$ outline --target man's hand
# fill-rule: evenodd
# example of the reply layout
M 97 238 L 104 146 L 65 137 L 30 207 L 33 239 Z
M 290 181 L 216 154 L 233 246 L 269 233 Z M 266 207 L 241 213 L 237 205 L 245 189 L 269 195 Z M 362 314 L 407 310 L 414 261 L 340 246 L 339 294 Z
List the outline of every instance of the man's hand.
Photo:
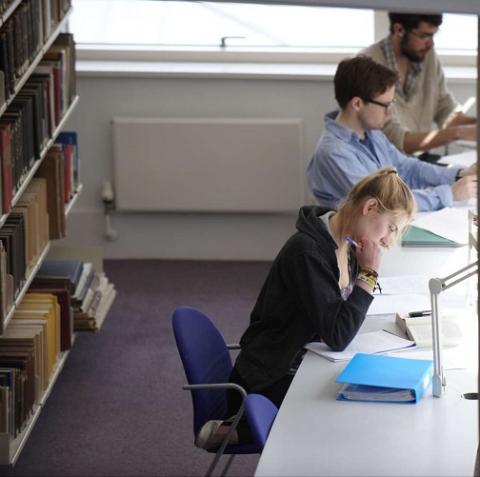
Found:
M 454 183 L 451 187 L 454 201 L 463 201 L 477 196 L 477 180 L 476 175 L 469 174 L 471 175 L 466 175 Z
M 459 126 L 455 126 L 451 129 L 454 129 L 455 133 L 455 139 L 460 140 L 467 140 L 476 141 L 477 134 L 477 130 L 476 125 L 463 125 Z
M 477 162 L 476 162 L 469 167 L 465 169 L 464 169 L 460 172 L 460 176 L 463 177 L 470 175 L 477 175 Z

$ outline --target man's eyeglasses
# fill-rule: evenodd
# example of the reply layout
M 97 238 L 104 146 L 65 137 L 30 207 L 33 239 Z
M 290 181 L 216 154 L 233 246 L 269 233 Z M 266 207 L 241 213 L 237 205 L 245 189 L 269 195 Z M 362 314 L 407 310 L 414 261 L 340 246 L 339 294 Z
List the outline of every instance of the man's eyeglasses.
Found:
M 407 33 L 411 34 L 415 36 L 421 40 L 433 39 L 434 35 L 438 32 L 433 33 L 421 32 L 417 32 L 410 30 Z
M 386 103 L 371 99 L 367 99 L 369 100 L 365 100 L 365 102 L 370 103 L 383 107 L 386 111 L 390 111 L 395 103 L 395 99 L 393 99 L 390 102 Z

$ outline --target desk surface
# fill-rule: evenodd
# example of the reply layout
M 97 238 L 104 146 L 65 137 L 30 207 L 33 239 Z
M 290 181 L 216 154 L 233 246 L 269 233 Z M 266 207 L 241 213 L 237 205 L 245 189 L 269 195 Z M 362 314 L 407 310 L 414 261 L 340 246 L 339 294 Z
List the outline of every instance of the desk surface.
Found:
M 446 392 L 440 399 L 432 397 L 430 389 L 418 404 L 361 403 L 337 401 L 336 396 L 339 386 L 334 380 L 347 363 L 332 363 L 308 351 L 297 373 L 276 419 L 256 471 L 256 477 L 316 475 L 320 476 L 351 475 L 374 476 L 455 476 L 472 475 L 478 442 L 478 402 L 463 399 L 463 393 L 477 391 L 477 370 L 448 370 Z M 404 249 L 398 247 L 386 253 L 382 271 L 383 275 L 394 275 L 418 273 L 419 266 L 429 276 L 442 276 L 464 266 L 467 249 L 432 250 Z M 385 318 L 367 317 L 361 332 L 381 328 Z
M 476 388 L 476 378 L 473 373 L 462 371 L 452 371 L 447 374 L 448 384 L 445 395 L 439 399 L 433 397 L 429 391 L 418 404 L 361 403 L 336 401 L 337 386 L 334 380 L 346 363 L 331 363 L 309 351 L 305 357 L 278 415 L 256 470 L 256 476 L 345 476 L 349 475 L 374 476 L 472 476 L 478 439 L 478 403 L 461 397 L 464 392 L 473 392 Z

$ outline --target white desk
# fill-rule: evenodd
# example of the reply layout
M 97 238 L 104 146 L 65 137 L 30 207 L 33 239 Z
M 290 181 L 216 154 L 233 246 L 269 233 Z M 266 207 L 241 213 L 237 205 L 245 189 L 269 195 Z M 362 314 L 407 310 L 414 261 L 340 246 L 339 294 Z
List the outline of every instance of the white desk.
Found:
M 305 357 L 296 375 L 274 424 L 256 471 L 256 477 L 289 476 L 345 476 L 349 475 L 372 476 L 472 476 L 478 441 L 478 402 L 464 399 L 463 393 L 477 391 L 477 370 L 450 370 L 446 372 L 447 382 L 446 392 L 441 399 L 432 397 L 430 388 L 418 404 L 361 403 L 336 401 L 338 386 L 334 381 L 346 363 L 332 363 L 310 352 Z M 415 249 L 397 248 L 386 253 L 382 271 L 383 275 L 398 275 L 404 273 L 418 273 L 420 269 L 429 275 L 441 276 L 464 265 L 468 250 L 464 249 Z M 361 332 L 382 327 L 384 318 L 367 317 Z

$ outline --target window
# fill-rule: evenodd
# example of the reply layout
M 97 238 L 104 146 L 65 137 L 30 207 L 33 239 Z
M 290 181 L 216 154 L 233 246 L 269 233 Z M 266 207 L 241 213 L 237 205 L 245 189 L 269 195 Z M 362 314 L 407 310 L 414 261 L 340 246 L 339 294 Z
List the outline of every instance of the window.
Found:
M 230 52 L 268 52 L 274 59 L 276 54 L 290 52 L 306 54 L 315 53 L 330 54 L 321 58 L 334 62 L 346 54 L 354 53 L 386 35 L 389 30 L 385 12 L 376 12 L 372 10 L 284 5 L 271 5 L 191 1 L 129 0 L 73 0 L 74 9 L 70 19 L 70 29 L 75 35 L 77 43 L 83 51 L 87 49 L 126 51 L 130 49 L 159 52 L 170 51 L 194 52 L 198 55 L 201 51 L 218 52 L 222 44 Z M 445 14 L 443 23 L 435 39 L 437 51 L 452 63 L 463 64 L 465 57 L 473 66 L 477 48 L 477 17 L 472 15 Z M 264 55 L 261 61 L 266 61 Z
M 454 52 L 476 54 L 477 50 L 477 15 L 444 14 L 440 29 L 435 38 L 435 42 L 437 50 L 447 53 Z
M 374 15 L 372 10 L 361 9 L 357 10 L 334 8 L 204 2 L 169 2 L 146 0 L 73 0 L 74 10 L 69 23 L 78 44 L 155 46 L 160 47 L 219 47 L 224 36 L 227 47 L 292 49 L 309 49 L 320 47 L 334 49 L 358 49 L 373 42 Z

